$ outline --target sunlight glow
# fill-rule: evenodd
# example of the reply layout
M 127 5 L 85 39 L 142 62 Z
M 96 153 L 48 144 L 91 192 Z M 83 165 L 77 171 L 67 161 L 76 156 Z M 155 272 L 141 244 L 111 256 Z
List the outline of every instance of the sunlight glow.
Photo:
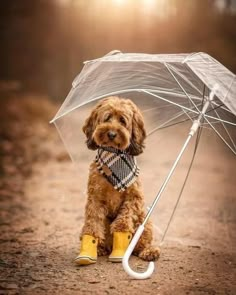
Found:
M 121 5 L 125 3 L 126 2 L 128 1 L 126 0 L 113 0 L 114 4 L 119 5 Z
M 170 6 L 169 2 L 165 0 L 140 0 L 140 4 L 142 7 L 142 9 L 146 14 L 158 16 L 158 17 L 163 18 L 166 16 L 167 16 Z
M 63 6 L 72 7 L 70 8 L 76 7 L 81 8 L 90 6 L 93 13 L 95 15 L 99 14 L 101 9 L 109 11 L 109 9 L 116 13 L 120 13 L 120 10 L 127 14 L 131 13 L 133 8 L 140 12 L 143 16 L 143 23 L 148 24 L 152 23 L 152 18 L 151 20 L 150 16 L 161 18 L 159 19 L 164 18 L 171 14 L 175 13 L 173 5 L 170 5 L 170 2 L 166 0 L 103 0 L 91 1 L 93 5 L 86 4 L 86 1 L 78 0 L 52 0 Z
M 147 7 L 151 7 L 150 8 L 154 7 L 157 3 L 159 1 L 155 0 L 142 0 L 143 4 Z

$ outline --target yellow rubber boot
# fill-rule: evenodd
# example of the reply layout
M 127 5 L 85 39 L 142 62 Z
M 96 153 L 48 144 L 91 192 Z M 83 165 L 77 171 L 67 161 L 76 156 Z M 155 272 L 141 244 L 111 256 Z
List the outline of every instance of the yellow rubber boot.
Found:
M 114 232 L 113 235 L 113 248 L 112 252 L 109 257 L 109 261 L 114 262 L 121 262 L 127 248 L 131 240 L 131 233 L 127 232 Z
M 83 235 L 82 237 L 80 254 L 75 258 L 75 263 L 79 265 L 87 265 L 91 264 L 96 263 L 97 259 L 97 249 L 98 239 L 97 239 L 92 236 L 88 235 Z

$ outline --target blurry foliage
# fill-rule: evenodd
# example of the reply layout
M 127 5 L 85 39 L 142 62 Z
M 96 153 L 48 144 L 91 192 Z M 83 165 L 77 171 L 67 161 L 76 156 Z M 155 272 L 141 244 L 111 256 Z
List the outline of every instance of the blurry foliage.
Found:
M 55 107 L 51 101 L 46 97 L 42 96 L 19 95 L 5 99 L 5 97 L 1 92 L 0 109 L 0 194 L 0 202 L 6 198 L 18 200 L 23 194 L 24 179 L 31 175 L 33 162 L 47 162 L 49 158 L 56 157 L 53 154 L 49 145 L 49 140 L 54 136 L 51 132 L 51 128 L 49 128 L 48 123 L 49 120 L 55 112 Z
M 224 9 L 219 10 L 216 5 L 219 1 L 209 0 L 172 0 L 164 1 L 160 0 L 152 1 L 153 7 L 144 6 L 145 0 L 127 0 L 120 4 L 114 0 L 44 0 L 30 1 L 32 0 L 10 1 L 0 1 L 0 31 L 2 64 L 0 70 L 0 80 L 14 80 L 19 81 L 21 90 L 31 90 L 46 93 L 55 98 L 63 99 L 70 88 L 71 83 L 76 74 L 80 71 L 84 60 L 96 58 L 105 54 L 114 49 L 118 49 L 124 52 L 169 53 L 204 51 L 210 54 L 221 62 L 232 71 L 236 72 L 236 15 L 231 9 L 232 1 L 220 1 L 225 3 Z

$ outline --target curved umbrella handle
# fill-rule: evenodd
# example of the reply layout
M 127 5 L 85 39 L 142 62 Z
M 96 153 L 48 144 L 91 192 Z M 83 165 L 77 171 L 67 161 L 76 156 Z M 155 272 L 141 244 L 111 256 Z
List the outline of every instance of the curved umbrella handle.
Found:
M 127 274 L 128 274 L 134 278 L 137 279 L 144 279 L 149 278 L 152 274 L 154 270 L 154 262 L 150 262 L 146 271 L 142 273 L 136 272 L 131 269 L 129 265 L 129 259 L 138 241 L 144 230 L 144 225 L 140 225 L 133 238 L 126 251 L 122 261 L 123 267 Z

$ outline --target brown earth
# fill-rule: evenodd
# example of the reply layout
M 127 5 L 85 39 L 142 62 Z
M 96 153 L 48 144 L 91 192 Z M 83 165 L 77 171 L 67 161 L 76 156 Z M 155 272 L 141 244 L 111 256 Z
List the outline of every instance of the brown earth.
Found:
M 80 178 L 85 177 L 78 173 L 72 165 L 56 132 L 54 127 L 48 124 L 49 119 L 54 115 L 57 108 L 47 98 L 25 95 L 20 98 L 2 98 L 0 111 L 1 119 L 0 135 L 1 139 L 0 204 L 0 294 L 204 294 L 236 294 L 236 246 L 235 158 L 216 141 L 211 149 L 208 145 L 208 137 L 200 147 L 194 168 L 165 241 L 161 248 L 162 254 L 156 265 L 155 273 L 149 279 L 141 281 L 134 280 L 125 273 L 121 264 L 113 264 L 108 262 L 106 257 L 99 258 L 97 264 L 84 267 L 75 266 L 73 261 L 78 249 L 80 228 L 83 222 L 83 211 L 85 199 L 84 190 L 80 184 Z M 171 162 L 166 154 L 171 152 L 174 147 L 169 143 L 159 141 L 155 155 L 148 151 L 147 156 L 149 160 L 167 146 L 169 150 L 162 153 L 158 163 L 159 175 L 143 175 L 146 191 L 157 176 L 157 188 L 168 170 Z M 131 257 L 132 267 L 143 272 L 148 264 L 135 257 Z M 167 192 L 167 197 L 173 193 L 178 194 L 176 186 L 182 181 L 182 176 L 177 176 Z M 169 207 L 171 200 L 160 205 L 160 211 Z M 180 171 L 186 171 L 187 162 L 180 164 Z M 82 168 L 87 171 L 87 163 L 85 158 Z M 153 216 L 153 220 L 158 224 L 158 214 Z

